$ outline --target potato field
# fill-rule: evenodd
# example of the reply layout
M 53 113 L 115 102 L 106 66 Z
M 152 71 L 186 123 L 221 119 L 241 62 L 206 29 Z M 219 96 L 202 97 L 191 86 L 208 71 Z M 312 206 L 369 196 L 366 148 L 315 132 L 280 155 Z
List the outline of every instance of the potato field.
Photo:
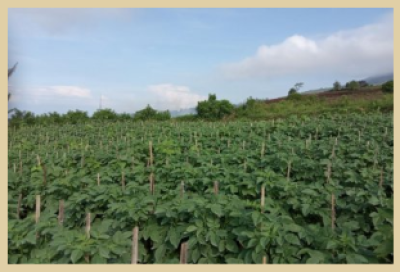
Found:
M 287 119 L 255 122 L 94 122 L 76 125 L 10 128 L 8 132 L 8 263 L 92 264 L 97 263 L 122 264 L 183 264 L 295 264 L 318 263 L 342 264 L 351 263 L 393 263 L 393 114 L 373 114 L 325 115 L 317 117 L 292 117 Z

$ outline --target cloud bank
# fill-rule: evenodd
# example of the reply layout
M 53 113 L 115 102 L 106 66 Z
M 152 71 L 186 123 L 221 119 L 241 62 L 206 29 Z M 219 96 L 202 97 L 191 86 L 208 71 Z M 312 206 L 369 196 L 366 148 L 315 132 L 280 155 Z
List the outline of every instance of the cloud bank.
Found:
M 339 74 L 353 76 L 361 76 L 386 73 L 393 71 L 393 50 L 394 46 L 393 37 L 393 12 L 384 17 L 378 22 L 355 29 L 342 31 L 332 34 L 322 39 L 313 39 L 305 37 L 301 35 L 294 35 L 285 39 L 282 43 L 271 45 L 263 45 L 259 47 L 255 55 L 238 62 L 223 65 L 222 69 L 224 74 L 229 78 L 268 78 L 280 76 L 297 75 Z
M 206 100 L 206 97 L 195 93 L 186 86 L 179 86 L 171 84 L 160 84 L 156 85 L 152 85 L 148 87 L 147 91 L 154 96 L 152 100 L 154 99 L 154 106 L 158 109 L 165 110 L 167 109 L 172 110 L 176 110 L 190 108 L 197 106 L 198 101 Z

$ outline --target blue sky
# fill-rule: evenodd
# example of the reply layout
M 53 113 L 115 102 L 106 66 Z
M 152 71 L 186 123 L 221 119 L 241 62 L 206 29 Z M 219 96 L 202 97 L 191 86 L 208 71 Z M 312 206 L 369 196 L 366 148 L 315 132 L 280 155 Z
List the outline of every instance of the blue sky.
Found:
M 64 112 L 77 109 L 92 113 L 99 107 L 100 97 L 104 108 L 111 108 L 116 111 L 132 113 L 143 108 L 148 104 L 159 110 L 177 110 L 196 106 L 198 101 L 206 99 L 209 93 L 216 93 L 218 99 L 227 99 L 234 103 L 240 103 L 250 96 L 258 98 L 274 98 L 284 96 L 296 82 L 304 82 L 303 91 L 332 85 L 335 80 L 343 82 L 393 72 L 393 9 L 183 9 L 13 9 L 8 12 L 8 39 L 9 67 L 18 62 L 18 68 L 9 81 L 9 89 L 13 93 L 8 107 L 32 111 L 38 114 L 53 111 Z

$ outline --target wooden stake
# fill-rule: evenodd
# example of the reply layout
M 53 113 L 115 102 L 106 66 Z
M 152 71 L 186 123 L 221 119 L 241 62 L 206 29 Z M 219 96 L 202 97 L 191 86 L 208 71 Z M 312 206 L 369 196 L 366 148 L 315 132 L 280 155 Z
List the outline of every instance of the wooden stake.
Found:
M 265 152 L 265 142 L 262 143 L 261 152 L 261 156 L 263 159 Z
M 154 175 L 152 172 L 149 177 L 150 190 L 151 194 L 155 195 L 154 194 L 154 186 L 155 188 L 154 181 Z
M 181 181 L 180 195 L 182 199 L 183 198 L 184 192 L 184 181 Z
M 59 225 L 63 225 L 64 217 L 64 200 L 59 200 L 59 208 L 58 221 Z
M 125 174 L 126 173 L 122 172 L 122 182 L 121 180 L 122 185 L 122 189 L 125 190 Z
M 331 163 L 330 160 L 327 166 L 327 178 L 326 183 L 330 183 L 331 173 Z
M 137 226 L 133 228 L 132 243 L 132 249 L 131 264 L 137 264 L 138 260 L 138 250 L 139 252 L 138 243 L 138 236 L 139 230 L 138 226 Z
M 41 166 L 41 162 L 40 157 L 38 154 L 36 157 L 37 158 L 37 162 L 38 166 Z
M 265 199 L 265 185 L 262 185 L 261 190 L 261 213 L 264 213 Z
M 40 215 L 41 197 L 40 195 L 36 195 L 36 210 L 35 219 L 36 225 L 39 221 Z
M 218 181 L 214 181 L 214 194 L 217 195 L 219 191 L 219 186 Z
M 263 264 L 266 264 L 267 262 L 267 257 L 265 255 L 263 258 Z
M 22 203 L 22 194 L 19 194 L 18 202 L 17 211 L 17 218 L 20 219 L 20 211 Z
M 91 221 L 91 214 L 89 213 L 87 213 L 86 218 L 86 224 L 85 231 L 87 238 L 90 238 Z
M 97 184 L 99 187 L 100 183 L 100 175 L 98 172 L 97 177 Z
M 331 155 L 332 159 L 335 157 L 335 146 L 333 146 Z
M 150 162 L 150 166 L 153 166 L 153 154 L 152 145 L 152 141 L 149 141 L 149 150 Z
M 187 264 L 187 257 L 188 247 L 186 242 L 181 244 L 180 259 L 180 264 Z
M 290 178 L 291 166 L 291 161 L 288 161 L 287 176 L 287 180 L 291 179 Z

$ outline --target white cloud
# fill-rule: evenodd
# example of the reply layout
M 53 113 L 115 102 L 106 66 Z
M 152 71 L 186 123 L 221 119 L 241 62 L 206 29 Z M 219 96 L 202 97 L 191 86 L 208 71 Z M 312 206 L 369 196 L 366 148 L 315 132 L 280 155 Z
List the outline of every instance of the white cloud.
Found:
M 179 86 L 171 84 L 161 84 L 157 85 L 153 85 L 148 87 L 148 93 L 155 95 L 155 105 L 154 105 L 157 109 L 164 110 L 168 109 L 170 110 L 174 110 L 190 108 L 197 106 L 198 101 L 206 100 L 206 97 L 195 93 L 191 91 L 188 87 L 184 86 Z
M 91 91 L 86 88 L 75 86 L 53 86 L 31 87 L 14 87 L 9 88 L 11 95 L 10 102 L 14 103 L 27 102 L 37 103 L 46 102 L 52 101 L 56 103 L 61 102 L 73 99 L 87 99 L 91 98 Z
M 267 45 L 263 45 L 259 47 L 255 55 L 236 63 L 227 64 L 222 67 L 224 73 L 230 78 L 238 78 L 271 77 L 293 75 L 341 74 L 345 74 L 351 76 L 364 76 L 389 72 L 393 72 L 393 50 L 394 46 L 393 37 L 393 13 L 387 15 L 377 22 L 366 26 L 350 30 L 341 31 L 330 35 L 322 39 L 313 39 L 298 35 L 294 35 L 285 39 L 281 44 Z
M 33 88 L 30 93 L 35 96 L 55 96 L 72 97 L 89 98 L 91 95 L 91 91 L 88 89 L 80 87 L 74 86 L 49 86 L 45 87 Z

